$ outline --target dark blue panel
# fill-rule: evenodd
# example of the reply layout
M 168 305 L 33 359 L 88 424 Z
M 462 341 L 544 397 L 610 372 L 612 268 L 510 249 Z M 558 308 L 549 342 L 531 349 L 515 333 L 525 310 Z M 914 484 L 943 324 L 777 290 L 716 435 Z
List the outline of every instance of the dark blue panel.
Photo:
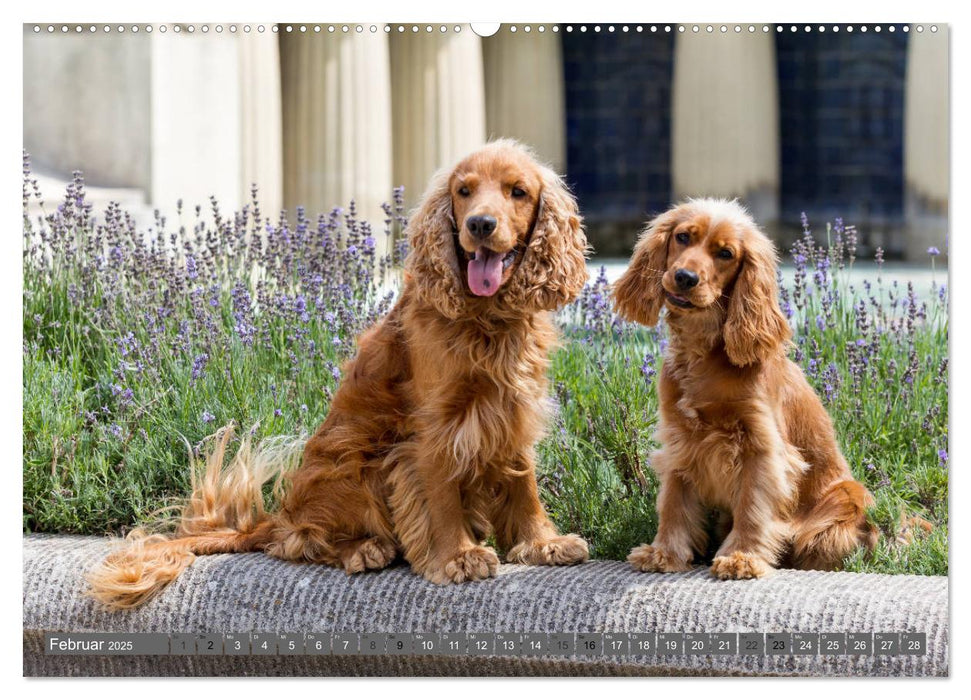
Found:
M 670 125 L 673 35 L 648 33 L 608 34 L 579 31 L 579 25 L 574 25 L 573 32 L 562 31 L 567 127 L 567 179 L 579 198 L 584 215 L 591 222 L 643 222 L 649 215 L 668 208 L 671 194 L 670 154 L 671 150 Z
M 904 194 L 903 169 L 903 122 L 907 35 L 902 32 L 884 33 L 782 33 L 777 36 L 777 59 L 780 94 L 781 158 L 781 205 L 783 219 L 797 221 L 804 210 L 817 220 L 838 215 L 855 222 L 875 221 L 896 222 L 902 218 Z

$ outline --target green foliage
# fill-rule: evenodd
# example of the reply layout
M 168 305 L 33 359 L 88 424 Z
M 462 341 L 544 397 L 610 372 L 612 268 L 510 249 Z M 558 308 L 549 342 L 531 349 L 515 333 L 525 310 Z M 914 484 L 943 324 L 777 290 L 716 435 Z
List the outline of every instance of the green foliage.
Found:
M 85 208 L 79 180 L 62 208 L 35 227 L 25 216 L 23 391 L 23 529 L 30 532 L 105 533 L 130 527 L 187 493 L 189 453 L 220 425 L 256 426 L 256 437 L 310 434 L 324 418 L 341 374 L 337 366 L 353 352 L 355 335 L 387 309 L 385 274 L 402 256 L 375 262 L 374 240 L 365 224 L 336 213 L 317 224 L 271 225 L 255 209 L 234 220 L 209 229 L 201 218 L 171 234 L 172 251 L 147 246 L 117 210 L 100 230 Z M 844 273 L 843 242 L 817 249 L 807 236 L 796 253 L 797 281 L 781 295 L 797 337 L 794 356 L 834 417 L 841 445 L 854 473 L 877 497 L 872 516 L 884 535 L 874 556 L 853 555 L 846 563 L 850 570 L 946 575 L 948 569 L 947 346 L 947 297 L 943 288 L 934 288 L 922 302 L 914 292 L 880 280 L 871 288 L 853 290 Z M 601 275 L 562 316 L 565 343 L 552 357 L 551 384 L 555 410 L 547 437 L 539 445 L 539 481 L 544 502 L 559 528 L 586 536 L 595 557 L 623 559 L 634 545 L 651 540 L 656 530 L 656 477 L 649 466 L 657 417 L 656 378 L 663 354 L 664 331 L 623 324 L 610 314 L 606 281 Z M 936 528 L 907 546 L 895 542 L 901 513 L 926 517 Z

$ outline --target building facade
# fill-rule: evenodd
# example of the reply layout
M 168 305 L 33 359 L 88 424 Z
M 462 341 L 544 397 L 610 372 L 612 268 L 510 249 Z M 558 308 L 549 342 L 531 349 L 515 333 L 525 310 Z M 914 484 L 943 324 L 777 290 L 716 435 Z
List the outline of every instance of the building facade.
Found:
M 302 206 L 312 215 L 354 202 L 359 211 L 378 223 L 394 186 L 404 185 L 408 205 L 417 202 L 431 174 L 493 137 L 516 137 L 565 175 L 578 197 L 596 250 L 603 255 L 626 255 L 643 221 L 675 200 L 691 196 L 739 197 L 780 241 L 797 233 L 803 211 L 819 226 L 837 216 L 857 225 L 864 243 L 907 259 L 923 260 L 930 245 L 945 251 L 949 181 L 947 27 L 933 34 L 883 26 L 879 32 L 762 30 L 664 31 L 664 27 L 530 26 L 503 26 L 494 36 L 479 37 L 467 26 L 342 27 L 281 25 L 278 31 L 169 31 L 52 35 L 24 27 L 24 143 L 38 167 L 56 180 L 82 168 L 90 184 L 135 192 L 146 208 L 172 209 L 176 200 L 205 204 L 215 195 L 225 211 L 245 204 L 255 181 L 264 211 Z

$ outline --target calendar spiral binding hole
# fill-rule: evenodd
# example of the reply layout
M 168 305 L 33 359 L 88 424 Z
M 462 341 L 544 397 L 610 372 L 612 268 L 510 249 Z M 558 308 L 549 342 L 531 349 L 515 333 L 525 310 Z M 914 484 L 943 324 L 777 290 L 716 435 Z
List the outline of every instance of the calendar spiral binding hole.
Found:
M 786 33 L 894 33 L 898 31 L 937 34 L 941 32 L 938 24 L 846 24 L 819 25 L 779 24 L 597 24 L 510 24 L 501 26 L 499 31 L 514 35 L 523 35 L 554 33 L 641 34 L 673 33 L 701 35 L 759 33 Z M 86 35 L 99 33 L 110 34 L 166 33 L 207 34 L 271 33 L 330 34 L 377 34 L 380 30 L 387 34 L 432 34 L 461 33 L 463 25 L 431 24 L 352 24 L 327 25 L 287 24 L 257 25 L 231 23 L 212 25 L 208 24 L 110 25 L 53 24 L 32 26 L 33 33 Z

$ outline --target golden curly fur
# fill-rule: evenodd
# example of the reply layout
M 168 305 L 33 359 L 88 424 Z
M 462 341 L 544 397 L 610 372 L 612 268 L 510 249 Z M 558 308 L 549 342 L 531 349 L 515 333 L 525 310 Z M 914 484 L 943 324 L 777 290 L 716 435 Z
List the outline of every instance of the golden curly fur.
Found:
M 274 470 L 252 469 L 256 460 L 246 455 L 223 470 L 224 435 L 184 513 L 176 540 L 157 536 L 136 538 L 89 576 L 92 596 L 113 607 L 140 605 L 174 579 L 198 553 L 261 551 L 283 559 L 339 566 L 349 573 L 385 567 L 401 554 L 416 572 L 439 585 L 494 576 L 500 559 L 483 541 L 491 532 L 509 561 L 545 565 L 579 563 L 588 557 L 587 543 L 575 535 L 559 535 L 538 500 L 534 447 L 543 430 L 549 352 L 557 339 L 550 312 L 577 297 L 586 280 L 586 241 L 576 203 L 558 176 L 517 143 L 504 140 L 491 143 L 435 176 L 407 230 L 411 246 L 402 294 L 387 316 L 360 337 L 357 354 L 348 364 L 326 420 L 306 444 L 301 465 L 290 473 L 278 512 L 264 513 L 259 485 L 274 475 Z
M 631 265 L 614 287 L 615 309 L 623 317 L 649 326 L 657 323 L 661 309 L 666 309 L 670 338 L 659 381 L 660 421 L 658 435 L 661 446 L 651 460 L 661 482 L 658 498 L 659 529 L 653 543 L 635 548 L 627 558 L 639 571 L 685 571 L 708 545 L 707 508 L 721 512 L 720 543 L 710 570 L 721 579 L 761 577 L 778 565 L 809 569 L 833 569 L 859 544 L 874 546 L 877 531 L 865 518 L 873 497 L 853 477 L 839 449 L 831 419 L 797 365 L 786 357 L 792 331 L 778 304 L 775 248 L 744 209 L 733 200 L 695 199 L 674 207 L 651 222 L 636 246 Z

